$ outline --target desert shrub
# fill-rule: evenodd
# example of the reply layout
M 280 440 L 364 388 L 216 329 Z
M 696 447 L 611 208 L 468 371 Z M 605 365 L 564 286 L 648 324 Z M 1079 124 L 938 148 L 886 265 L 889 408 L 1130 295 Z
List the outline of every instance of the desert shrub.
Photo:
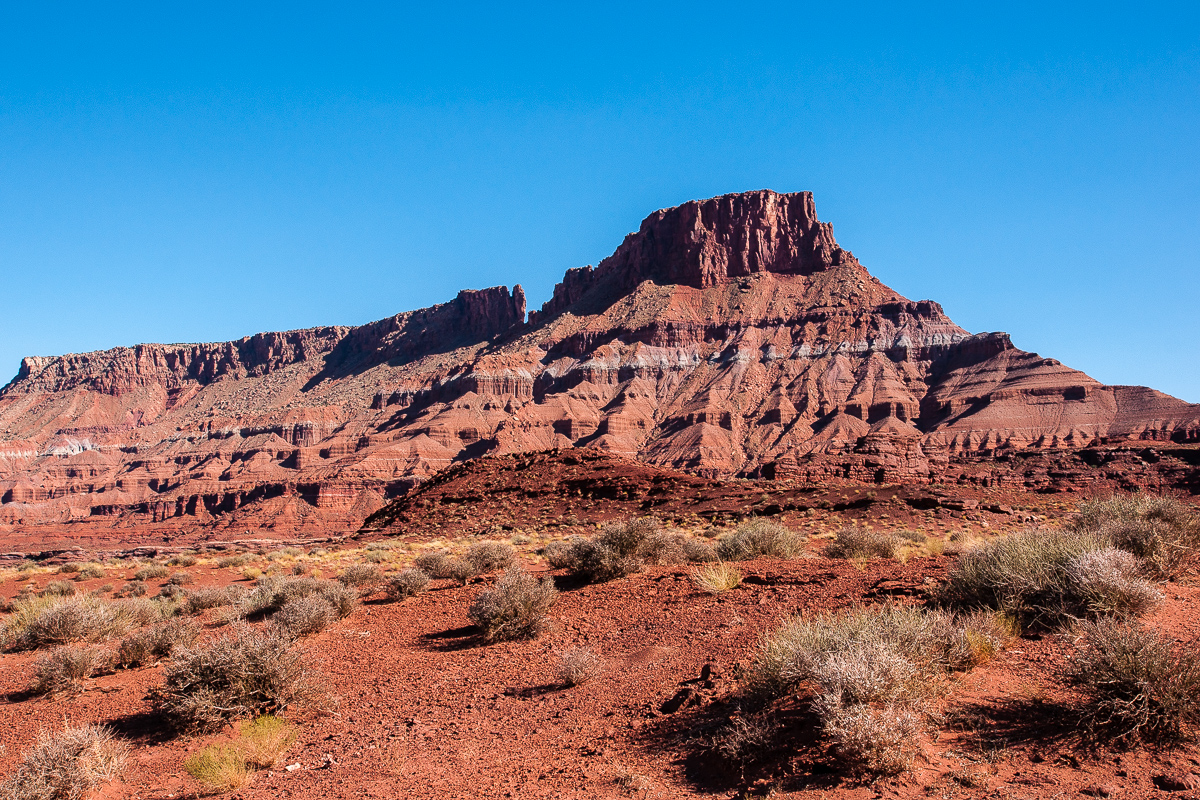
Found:
M 79 581 L 83 581 L 106 577 L 104 569 L 99 564 L 85 564 L 77 571 L 74 580 Z
M 229 744 L 210 744 L 187 757 L 184 762 L 184 770 L 210 792 L 217 793 L 231 792 L 245 787 L 249 784 L 252 771 L 243 753 L 236 746 Z
M 1132 554 L 1124 550 L 1110 547 L 1080 554 L 1066 564 L 1066 579 L 1074 598 L 1091 616 L 1121 614 L 1138 615 L 1147 613 L 1162 601 L 1162 595 L 1157 588 L 1139 576 L 1140 563 Z
M 203 587 L 186 591 L 181 604 L 180 611 L 185 614 L 194 615 L 208 609 L 237 604 L 245 596 L 245 590 L 241 587 L 231 585 L 224 587 Z
M 84 680 L 90 677 L 103 662 L 102 653 L 96 648 L 76 646 L 63 646 L 55 649 L 39 657 L 34 666 L 34 678 L 31 689 L 35 694 L 56 694 L 79 691 Z
M 811 692 L 811 708 L 819 718 L 822 732 L 842 761 L 855 772 L 886 774 L 906 769 L 917 752 L 917 736 L 922 726 L 924 701 L 937 691 L 939 677 L 954 669 L 970 668 L 989 657 L 1004 643 L 1001 627 L 993 616 L 977 614 L 961 616 L 907 606 L 884 606 L 867 609 L 847 610 L 810 617 L 793 617 L 763 642 L 748 676 L 747 687 L 751 695 L 766 700 L 805 688 Z
M 275 613 L 289 601 L 310 595 L 320 596 L 333 608 L 340 619 L 351 613 L 358 603 L 358 595 L 337 581 L 312 578 L 294 578 L 264 577 L 259 580 L 253 589 L 243 600 L 238 608 L 245 614 Z
M 357 588 L 361 590 L 373 589 L 383 581 L 383 574 L 380 568 L 373 564 L 353 564 L 346 567 L 336 579 L 345 586 Z
M 711 545 L 705 542 L 691 538 L 685 538 L 682 543 L 683 556 L 686 561 L 693 563 L 708 563 L 718 560 L 716 549 Z
M 16 601 L 0 635 L 0 642 L 6 650 L 23 650 L 79 642 L 95 642 L 122 634 L 142 623 L 142 608 L 133 605 L 133 601 L 108 602 L 92 597 L 71 596 L 67 597 L 37 597 Z
M 907 770 L 918 753 L 918 738 L 923 726 L 921 716 L 912 709 L 901 703 L 886 703 L 878 706 L 860 703 L 846 704 L 824 695 L 818 701 L 818 714 L 821 720 L 822 733 L 831 743 L 836 754 L 851 771 L 879 775 L 894 774 Z
M 763 557 L 780 558 L 792 558 L 804 550 L 805 537 L 775 522 L 762 518 L 756 518 L 743 523 L 731 534 L 718 541 L 717 555 L 720 559 L 729 561 L 746 560 Z
M 246 580 L 255 581 L 259 579 L 263 574 L 262 570 L 255 567 L 245 567 L 242 572 L 243 578 Z
M 603 670 L 603 660 L 592 651 L 585 647 L 567 649 L 558 653 L 558 676 L 562 683 L 568 686 L 577 686 L 588 682 L 599 675 Z
M 1147 572 L 1158 579 L 1174 579 L 1194 569 L 1200 554 L 1200 518 L 1195 509 L 1173 498 L 1144 495 L 1116 495 L 1109 498 L 1082 503 L 1079 516 L 1071 525 L 1071 530 L 1094 534 L 1106 539 L 1115 547 L 1129 552 L 1142 561 Z
M 394 542 L 383 540 L 369 543 L 363 548 L 367 551 L 388 551 L 393 550 L 396 546 Z
M 267 769 L 273 767 L 285 751 L 290 747 L 296 736 L 295 728 L 278 716 L 266 714 L 242 725 L 239 731 L 236 745 L 243 755 L 247 764 L 257 769 Z
M 1042 529 L 1032 529 L 998 538 L 963 551 L 949 573 L 942 595 L 949 602 L 966 607 L 990 607 L 1010 613 L 1027 625 L 1045 626 L 1058 624 L 1064 620 L 1106 613 L 1140 613 L 1157 602 L 1158 592 L 1152 585 L 1135 575 L 1136 564 L 1115 555 L 1104 538 L 1094 534 Z
M 167 566 L 174 566 L 187 568 L 195 565 L 198 559 L 195 555 L 189 554 L 179 554 L 172 557 L 166 562 Z
M 218 558 L 216 563 L 219 568 L 235 568 L 242 567 L 249 563 L 254 558 L 250 554 L 244 553 L 239 553 L 225 556 Z
M 81 563 L 75 562 L 69 562 L 59 566 L 57 572 L 60 574 L 73 574 L 78 572 L 85 566 Z
M 192 621 L 170 620 L 154 626 L 136 631 L 123 638 L 117 647 L 115 658 L 117 666 L 128 668 L 146 665 L 160 658 L 170 655 L 175 648 L 192 646 L 199 633 L 199 626 Z
M 773 738 L 773 728 L 769 722 L 762 719 L 737 715 L 732 717 L 709 739 L 708 748 L 711 753 L 723 761 L 737 765 L 741 765 L 759 759 L 770 749 Z
M 475 575 L 475 569 L 473 565 L 464 559 L 458 558 L 447 552 L 423 554 L 415 559 L 414 566 L 433 578 L 442 579 L 453 579 L 464 585 L 469 579 Z
M 472 544 L 465 555 L 465 560 L 472 565 L 476 574 L 483 574 L 510 567 L 514 563 L 516 554 L 515 548 L 506 542 L 494 541 L 483 541 Z
M 160 587 L 157 597 L 163 598 L 167 600 L 181 603 L 188 592 L 180 585 L 173 583 L 166 583 Z
M 835 539 L 824 548 L 824 555 L 829 558 L 842 559 L 869 558 L 894 558 L 901 541 L 896 536 L 857 526 L 847 526 L 837 532 Z
M 168 569 L 165 565 L 151 563 L 144 566 L 135 571 L 134 576 L 135 580 L 143 581 L 164 578 L 170 573 Z
M 280 711 L 312 696 L 313 689 L 302 657 L 293 647 L 292 639 L 273 629 L 258 631 L 246 624 L 237 624 L 227 635 L 206 645 L 176 649 L 164 675 L 164 684 L 152 693 L 153 706 L 173 725 L 179 729 L 205 731 L 215 730 L 236 719 Z
M 167 579 L 165 583 L 169 585 L 180 586 L 190 585 L 195 582 L 195 578 L 193 574 L 182 572 L 172 573 Z
M 44 731 L 40 733 L 37 744 L 25 753 L 16 771 L 0 787 L 0 796 L 8 800 L 76 800 L 119 775 L 128 757 L 128 747 L 105 726 L 82 726 L 63 730 L 55 734 Z
M 326 598 L 318 594 L 309 594 L 287 601 L 272 618 L 272 623 L 288 636 L 294 638 L 315 634 L 322 631 L 338 618 L 336 611 Z
M 735 567 L 728 563 L 719 561 L 698 567 L 693 571 L 691 576 L 693 584 L 702 591 L 715 595 L 734 588 L 740 584 L 742 575 Z
M 552 569 L 563 569 L 571 567 L 574 563 L 575 553 L 574 541 L 581 537 L 574 537 L 570 540 L 561 540 L 550 542 L 540 552 Z
M 388 596 L 395 600 L 402 600 L 426 591 L 430 581 L 429 576 L 420 569 L 409 568 L 393 576 L 388 580 L 387 588 Z
M 389 554 L 384 551 L 375 550 L 373 551 L 364 552 L 363 559 L 372 564 L 378 564 L 383 563 L 389 560 Z
M 76 587 L 68 581 L 57 580 L 48 582 L 39 593 L 41 596 L 52 597 L 64 597 L 76 594 Z
M 1102 619 L 1083 623 L 1078 628 L 1084 639 L 1072 664 L 1070 678 L 1088 697 L 1081 710 L 1086 726 L 1095 734 L 1128 745 L 1140 740 L 1147 742 L 1176 742 L 1189 737 L 1200 718 L 1200 656 L 1193 647 L 1176 646 L 1172 640 L 1131 620 Z
M 469 616 L 472 622 L 481 628 L 486 639 L 491 641 L 509 640 L 537 636 L 545 624 L 547 613 L 556 600 L 557 593 L 550 578 L 539 580 L 517 567 L 509 567 L 493 587 L 477 596 L 469 609 Z
M 914 545 L 923 545 L 927 543 L 929 538 L 926 534 L 920 531 L 916 531 L 907 529 L 896 531 L 894 535 L 899 539 Z

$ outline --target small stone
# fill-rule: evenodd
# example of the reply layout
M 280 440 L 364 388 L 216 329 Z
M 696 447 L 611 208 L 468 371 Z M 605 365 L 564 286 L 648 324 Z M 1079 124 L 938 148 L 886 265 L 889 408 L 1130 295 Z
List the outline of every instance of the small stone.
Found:
M 298 770 L 302 767 L 300 763 L 296 763 L 285 766 L 286 771 L 291 772 Z

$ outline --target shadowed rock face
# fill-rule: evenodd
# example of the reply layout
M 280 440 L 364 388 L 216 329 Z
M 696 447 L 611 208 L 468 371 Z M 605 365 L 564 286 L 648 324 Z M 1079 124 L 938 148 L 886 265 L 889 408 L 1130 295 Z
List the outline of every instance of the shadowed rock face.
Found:
M 816 217 L 812 195 L 761 191 L 719 197 L 653 213 L 600 266 L 569 270 L 549 301 L 526 322 L 522 288 L 463 291 L 451 302 L 364 325 L 259 334 L 230 343 L 144 346 L 23 361 L 18 376 L 0 392 L 0 524 L 209 525 L 215 527 L 353 527 L 390 497 L 452 463 L 479 455 L 583 446 L 711 477 L 755 475 L 784 479 L 928 482 L 957 476 L 958 464 L 999 457 L 988 481 L 1022 484 L 1003 456 L 1017 451 L 1090 448 L 1131 441 L 1190 443 L 1200 438 L 1200 408 L 1146 388 L 1106 386 L 1057 362 L 1015 349 L 1005 333 L 970 334 L 949 320 L 936 302 L 907 300 L 872 277 Z

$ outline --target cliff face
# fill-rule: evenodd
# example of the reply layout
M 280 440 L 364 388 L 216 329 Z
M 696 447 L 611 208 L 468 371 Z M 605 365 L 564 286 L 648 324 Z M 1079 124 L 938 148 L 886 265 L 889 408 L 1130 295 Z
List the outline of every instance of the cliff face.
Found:
M 1200 408 L 1142 387 L 1107 387 L 1063 364 L 1015 349 L 1004 333 L 971 334 L 955 325 L 933 301 L 911 301 L 876 281 L 816 217 L 812 195 L 759 192 L 724 196 L 654 213 L 599 266 L 569 270 L 549 301 L 526 322 L 522 288 L 463 291 L 451 302 L 364 325 L 259 334 L 233 342 L 193 345 L 148 345 L 54 358 L 26 358 L 15 380 L 0 392 L 0 524 L 171 525 L 309 527 L 352 527 L 391 496 L 453 462 L 479 455 L 584 446 L 709 476 L 758 475 L 783 479 L 918 482 L 965 480 L 1046 488 L 1046 481 L 1013 468 L 1009 454 L 1110 447 L 1133 441 L 1186 444 L 1200 439 Z

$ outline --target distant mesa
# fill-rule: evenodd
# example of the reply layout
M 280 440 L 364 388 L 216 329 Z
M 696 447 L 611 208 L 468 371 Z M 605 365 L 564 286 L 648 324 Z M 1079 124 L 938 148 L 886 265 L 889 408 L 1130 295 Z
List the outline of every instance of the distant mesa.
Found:
M 799 482 L 842 480 L 884 483 L 962 482 L 1046 491 L 1084 489 L 1102 477 L 1102 463 L 1113 448 L 1156 448 L 1119 478 L 1129 485 L 1194 490 L 1197 482 L 1188 447 L 1200 441 L 1200 407 L 1143 387 L 1107 386 L 1054 360 L 1015 349 L 1005 333 L 971 334 L 954 324 L 935 301 L 907 299 L 877 281 L 817 218 L 812 194 L 756 191 L 696 201 L 653 213 L 600 264 L 569 270 L 542 308 L 527 314 L 521 286 L 465 291 L 449 302 L 364 325 L 257 334 L 233 342 L 137 346 L 90 353 L 24 359 L 17 377 L 0 391 L 0 526 L 59 526 L 347 529 L 443 467 L 480 456 L 583 447 L 711 479 L 744 476 Z M 1075 454 L 1054 469 L 1029 470 L 1016 463 L 1029 454 Z

